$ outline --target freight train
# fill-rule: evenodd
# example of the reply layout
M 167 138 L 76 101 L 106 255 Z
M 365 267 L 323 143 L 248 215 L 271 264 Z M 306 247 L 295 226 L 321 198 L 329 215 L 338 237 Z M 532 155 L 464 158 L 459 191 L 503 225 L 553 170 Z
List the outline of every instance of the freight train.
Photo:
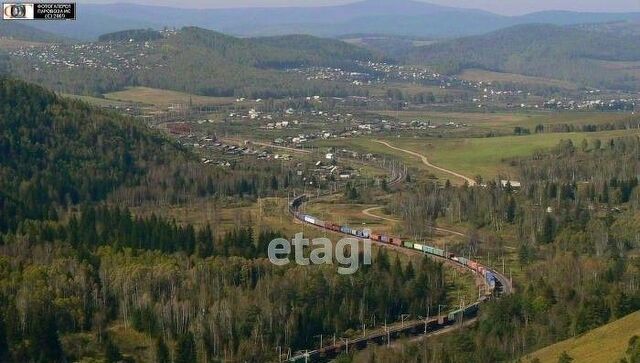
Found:
M 306 195 L 302 195 L 295 198 L 290 202 L 289 209 L 296 219 L 315 226 L 336 232 L 354 236 L 358 238 L 367 238 L 374 241 L 420 251 L 426 254 L 433 255 L 446 259 L 451 260 L 469 269 L 483 277 L 488 288 L 488 294 L 493 294 L 500 282 L 495 273 L 488 268 L 470 259 L 451 253 L 439 248 L 417 243 L 381 233 L 376 233 L 352 228 L 346 225 L 340 225 L 330 221 L 324 221 L 316 217 L 301 212 L 299 208 L 306 199 Z
M 358 230 L 345 225 L 340 225 L 330 221 L 325 221 L 300 211 L 300 207 L 307 199 L 307 195 L 302 195 L 293 199 L 289 205 L 290 212 L 300 221 L 322 228 L 360 238 L 367 238 L 376 242 L 419 251 L 446 259 L 463 266 L 482 276 L 487 287 L 487 293 L 471 304 L 438 316 L 429 325 L 434 329 L 442 328 L 454 323 L 461 322 L 466 318 L 471 318 L 477 315 L 480 304 L 486 301 L 500 291 L 507 294 L 511 292 L 510 282 L 503 276 L 473 260 L 453 254 L 439 248 L 417 243 L 381 233 L 370 232 L 366 230 Z M 314 361 L 314 358 L 328 357 L 333 353 L 333 357 L 340 352 L 342 347 L 335 345 L 333 346 L 298 354 L 290 358 L 290 362 L 305 361 Z M 359 338 L 366 343 L 370 339 L 376 340 L 372 338 Z M 414 330 L 415 326 L 406 326 L 407 330 Z M 421 327 L 423 322 L 418 322 Z M 358 345 L 354 340 L 353 344 Z

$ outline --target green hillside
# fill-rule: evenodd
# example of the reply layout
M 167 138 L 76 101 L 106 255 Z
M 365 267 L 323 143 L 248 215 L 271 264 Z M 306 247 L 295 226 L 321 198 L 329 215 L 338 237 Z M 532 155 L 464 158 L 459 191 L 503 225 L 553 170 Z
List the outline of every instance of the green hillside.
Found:
M 539 350 L 527 356 L 523 361 L 528 362 L 534 361 L 537 357 L 540 363 L 556 363 L 564 351 L 577 362 L 584 363 L 617 362 L 625 356 L 629 340 L 635 335 L 640 336 L 640 311 L 631 314 L 623 318 L 588 332 L 580 336 L 557 343 Z
M 166 33 L 158 40 L 147 31 L 131 31 L 106 35 L 101 38 L 111 42 L 86 43 L 81 47 L 61 46 L 48 53 L 52 59 L 46 62 L 35 56 L 13 57 L 11 64 L 15 74 L 24 79 L 47 86 L 66 93 L 95 95 L 123 89 L 128 86 L 146 86 L 211 96 L 281 97 L 295 94 L 340 96 L 357 92 L 351 86 L 307 79 L 302 75 L 282 70 L 288 68 L 315 66 L 357 69 L 357 61 L 377 57 L 369 51 L 343 42 L 306 36 L 297 36 L 243 39 L 195 27 L 186 27 L 174 33 Z M 86 54 L 95 54 L 92 64 L 86 63 Z M 74 67 L 61 67 L 55 63 L 73 63 Z
M 416 48 L 407 54 L 406 61 L 414 63 L 425 63 L 435 65 L 447 73 L 457 73 L 465 69 L 473 68 L 566 80 L 585 86 L 635 90 L 639 88 L 640 82 L 636 75 L 617 70 L 612 66 L 619 62 L 631 62 L 640 61 L 640 38 L 632 33 L 607 31 L 605 26 L 578 27 L 567 27 L 538 24 L 511 27 L 484 35 L 457 39 Z
M 34 28 L 24 24 L 13 21 L 2 21 L 0 24 L 0 38 L 9 38 L 19 40 L 34 42 L 52 42 L 69 40 L 67 38 Z
M 56 219 L 59 212 L 74 204 L 103 200 L 113 191 L 122 186 L 140 184 L 150 168 L 169 163 L 173 160 L 188 161 L 190 156 L 162 137 L 136 125 L 133 121 L 113 114 L 93 109 L 81 102 L 63 99 L 39 87 L 12 80 L 0 79 L 0 126 L 3 131 L 0 135 L 0 186 L 0 233 L 15 230 L 21 221 L 28 219 L 37 220 Z

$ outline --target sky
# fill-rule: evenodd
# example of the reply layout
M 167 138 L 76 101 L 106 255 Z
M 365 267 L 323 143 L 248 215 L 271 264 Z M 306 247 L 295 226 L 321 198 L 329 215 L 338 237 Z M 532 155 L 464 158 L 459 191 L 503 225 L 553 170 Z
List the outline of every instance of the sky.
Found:
M 547 10 L 566 10 L 596 12 L 640 12 L 640 0 L 506 0 L 429 0 L 428 2 L 436 4 L 457 7 L 481 9 L 504 15 L 519 15 L 532 12 Z M 345 4 L 355 0 L 184 0 L 177 2 L 173 0 L 77 0 L 78 3 L 128 3 L 151 4 L 178 7 L 209 8 L 252 7 L 257 6 L 261 7 L 280 6 L 315 6 Z

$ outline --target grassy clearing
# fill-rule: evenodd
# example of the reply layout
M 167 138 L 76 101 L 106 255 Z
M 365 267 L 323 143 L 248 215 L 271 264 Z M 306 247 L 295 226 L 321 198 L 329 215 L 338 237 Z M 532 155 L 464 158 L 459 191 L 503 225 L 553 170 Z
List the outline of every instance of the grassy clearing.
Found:
M 572 90 L 577 89 L 577 85 L 571 82 L 548 78 L 540 77 L 527 76 L 519 74 L 488 71 L 479 69 L 465 69 L 459 76 L 459 78 L 470 81 L 481 82 L 479 81 L 488 82 L 502 82 L 538 85 L 553 86 Z
M 105 98 L 118 101 L 131 102 L 161 106 L 168 106 L 172 104 L 186 104 L 191 103 L 197 105 L 220 105 L 229 104 L 235 101 L 235 98 L 225 97 L 211 97 L 194 95 L 186 93 L 174 91 L 159 89 L 144 87 L 131 87 L 124 90 L 105 94 Z
M 574 358 L 574 362 L 587 363 L 615 362 L 624 357 L 624 353 L 627 347 L 629 339 L 634 335 L 640 335 L 640 311 L 606 325 L 588 332 L 581 336 L 563 341 L 539 350 L 527 356 L 524 362 L 529 362 L 535 358 L 539 359 L 541 363 L 554 363 L 558 361 L 558 357 L 565 351 Z
M 5 37 L 0 37 L 0 49 L 11 50 L 20 48 L 31 47 L 43 47 L 49 44 L 45 42 L 37 42 L 21 40 Z
M 640 61 L 600 61 L 599 64 L 604 68 L 608 70 L 613 70 L 622 71 L 626 74 L 632 77 L 640 78 Z
M 574 112 L 570 111 L 564 112 L 541 111 L 505 112 L 434 112 L 412 111 L 386 111 L 378 113 L 391 117 L 398 117 L 401 121 L 422 120 L 429 120 L 433 122 L 443 124 L 451 121 L 460 124 L 467 124 L 471 131 L 477 130 L 483 132 L 496 131 L 512 133 L 515 126 L 529 128 L 532 132 L 537 125 L 542 124 L 547 128 L 552 125 L 563 124 L 575 125 L 608 123 L 614 121 L 623 120 L 630 117 L 629 113 L 608 112 Z
M 516 171 L 509 163 L 510 159 L 532 155 L 536 151 L 552 148 L 562 140 L 570 139 L 578 147 L 583 139 L 590 140 L 598 138 L 605 140 L 609 138 L 640 134 L 640 130 L 616 130 L 588 133 L 579 132 L 571 133 L 536 134 L 524 136 L 509 136 L 486 138 L 418 138 L 401 137 L 395 138 L 385 138 L 384 140 L 395 146 L 425 155 L 432 164 L 463 174 L 472 178 L 479 175 L 489 179 L 499 175 L 510 177 L 515 177 Z M 416 176 L 423 180 L 430 175 L 442 180 L 450 179 L 452 183 L 462 183 L 459 179 L 443 173 L 431 170 L 416 157 L 403 152 L 388 148 L 383 145 L 373 142 L 371 138 L 363 138 L 325 140 L 317 142 L 316 146 L 325 147 L 329 146 L 354 149 L 363 152 L 367 152 L 385 155 L 400 159 L 413 169 L 418 170 L 422 173 Z
M 481 175 L 486 178 L 491 178 L 498 175 L 515 176 L 515 171 L 508 163 L 509 159 L 528 156 L 539 150 L 551 148 L 558 144 L 562 140 L 571 139 L 575 145 L 580 145 L 583 139 L 589 140 L 599 138 L 605 140 L 609 138 L 624 136 L 632 134 L 640 134 L 640 130 L 618 130 L 611 131 L 588 133 L 569 133 L 537 134 L 525 136 L 511 136 L 487 138 L 439 139 L 414 139 L 410 138 L 388 139 L 391 144 L 426 155 L 433 164 L 473 177 L 477 175 Z M 408 155 L 404 157 L 412 157 Z
M 432 86 L 410 83 L 391 82 L 382 86 L 375 86 L 370 88 L 370 95 L 375 96 L 382 97 L 386 96 L 388 90 L 392 89 L 396 89 L 400 90 L 407 95 L 414 96 L 421 93 L 433 93 L 436 97 L 448 95 L 454 96 L 460 96 L 468 93 L 468 91 L 459 89 L 445 88 L 444 89 L 437 86 Z
M 104 107 L 117 107 L 124 108 L 128 106 L 129 104 L 123 101 L 119 101 L 96 97 L 79 95 L 70 94 L 66 94 L 62 93 L 61 96 L 74 99 L 82 101 L 90 104 L 95 106 Z
M 238 226 L 252 226 L 257 230 L 267 230 L 280 231 L 288 236 L 292 236 L 301 230 L 301 225 L 294 224 L 291 216 L 287 210 L 287 198 L 262 198 L 256 202 L 237 203 L 233 204 L 208 198 L 196 201 L 189 204 L 159 208 L 153 205 L 133 208 L 131 212 L 137 215 L 148 216 L 154 213 L 160 216 L 174 220 L 180 224 L 192 224 L 197 228 L 201 228 L 208 224 L 218 226 L 217 233 L 222 234 L 233 229 Z

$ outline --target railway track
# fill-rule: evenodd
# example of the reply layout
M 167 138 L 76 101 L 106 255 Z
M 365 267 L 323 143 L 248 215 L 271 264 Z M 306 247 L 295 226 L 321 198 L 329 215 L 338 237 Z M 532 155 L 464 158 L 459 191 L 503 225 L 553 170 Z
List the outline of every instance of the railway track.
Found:
M 453 312 L 447 313 L 429 318 L 408 321 L 393 325 L 381 330 L 375 330 L 358 338 L 350 340 L 341 340 L 330 345 L 311 350 L 299 352 L 284 359 L 290 362 L 321 362 L 326 361 L 342 353 L 355 349 L 363 349 L 369 344 L 389 344 L 398 338 L 410 335 L 429 335 L 439 333 L 446 329 L 451 329 L 452 324 L 464 324 L 465 317 L 468 324 L 470 319 L 475 319 L 480 304 L 488 300 L 490 296 L 480 295 L 477 301 Z M 476 264 L 476 269 L 462 263 L 462 259 L 454 258 L 444 255 L 431 254 L 426 252 L 418 251 L 414 248 L 408 248 L 388 243 L 372 241 L 382 247 L 394 249 L 406 254 L 425 254 L 437 259 L 443 260 L 447 263 L 470 270 L 478 277 L 481 268 L 492 273 L 495 277 L 497 295 L 506 294 L 511 294 L 513 290 L 511 282 L 507 277 L 495 270 L 480 264 Z M 308 222 L 299 217 L 303 214 L 296 212 L 300 205 L 308 198 L 305 194 L 294 198 L 289 209 L 296 220 L 319 229 L 324 228 Z M 401 182 L 403 176 L 399 176 L 393 179 L 394 184 Z M 353 234 L 341 233 L 353 238 Z M 487 284 L 487 279 L 481 278 Z M 443 229 L 442 231 L 451 232 Z

